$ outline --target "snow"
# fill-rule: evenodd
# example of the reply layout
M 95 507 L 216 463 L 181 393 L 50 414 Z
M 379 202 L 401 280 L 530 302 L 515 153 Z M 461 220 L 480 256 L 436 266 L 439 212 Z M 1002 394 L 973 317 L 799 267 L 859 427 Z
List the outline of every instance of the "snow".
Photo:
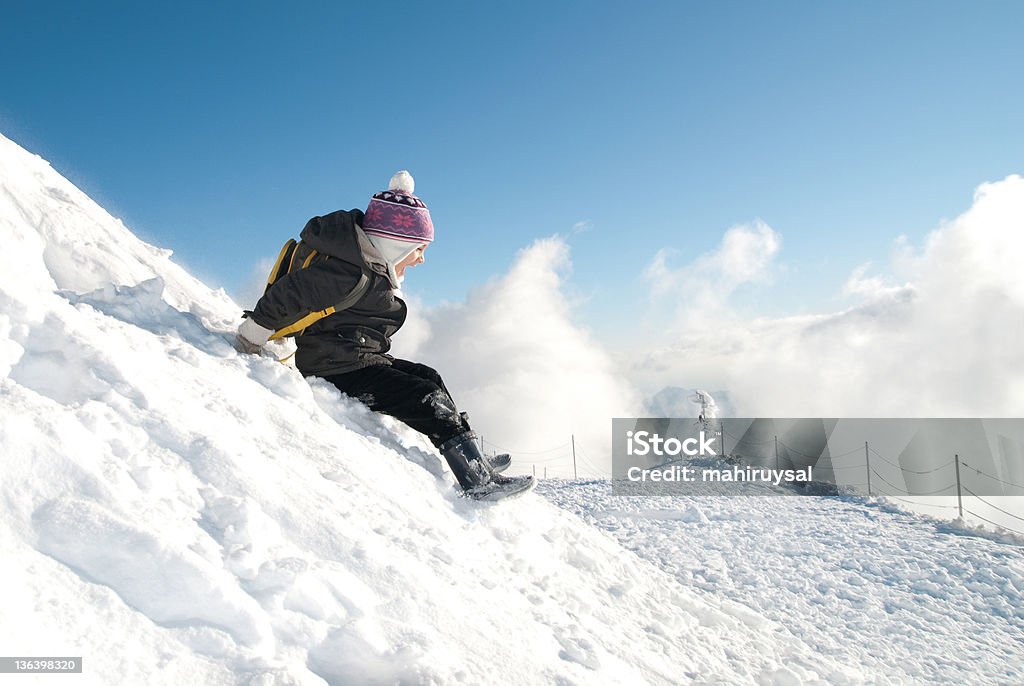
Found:
M 799 641 L 844 664 L 855 665 L 880 683 L 1020 683 L 1024 676 L 1024 555 L 1019 544 L 978 536 L 868 498 L 850 497 L 614 497 L 608 482 L 575 482 L 552 480 L 539 484 L 539 493 L 601 529 L 626 548 L 673 576 L 681 586 L 697 589 L 741 608 L 745 616 L 781 624 Z
M 552 482 L 518 500 L 491 506 L 458 498 L 450 474 L 426 438 L 286 366 L 276 345 L 262 356 L 239 356 L 229 343 L 242 309 L 221 292 L 209 289 L 172 262 L 170 253 L 142 242 L 41 160 L 0 135 L 0 270 L 0 441 L 1 653 L 13 656 L 83 656 L 83 675 L 10 677 L 18 683 L 314 684 L 380 683 L 669 684 L 832 684 L 1021 681 L 1024 570 L 1021 547 L 864 501 L 804 498 L 660 499 L 611 497 L 606 483 Z

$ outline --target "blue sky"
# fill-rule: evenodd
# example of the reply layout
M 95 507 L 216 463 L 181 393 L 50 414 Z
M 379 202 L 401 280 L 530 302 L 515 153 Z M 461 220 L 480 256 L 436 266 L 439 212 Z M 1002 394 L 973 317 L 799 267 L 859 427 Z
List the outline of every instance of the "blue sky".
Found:
M 852 268 L 868 260 L 885 262 L 897 235 L 919 241 L 942 221 L 968 209 L 975 186 L 1019 172 L 1024 158 L 1023 4 L 1018 2 L 788 2 L 240 3 L 43 3 L 6 2 L 0 33 L 0 132 L 46 159 L 142 237 L 175 252 L 179 260 L 204 280 L 236 293 L 259 260 L 271 255 L 314 214 L 363 206 L 397 168 L 411 169 L 437 226 L 437 241 L 407 284 L 426 304 L 463 300 L 467 290 L 506 269 L 519 249 L 553 233 L 572 234 L 572 291 L 585 300 L 578 314 L 585 324 L 611 340 L 627 335 L 630 316 L 651 290 L 641 275 L 661 248 L 674 248 L 673 265 L 680 266 L 716 249 L 729 226 L 761 219 L 784 237 L 773 284 L 738 290 L 734 304 L 753 316 L 829 311 Z

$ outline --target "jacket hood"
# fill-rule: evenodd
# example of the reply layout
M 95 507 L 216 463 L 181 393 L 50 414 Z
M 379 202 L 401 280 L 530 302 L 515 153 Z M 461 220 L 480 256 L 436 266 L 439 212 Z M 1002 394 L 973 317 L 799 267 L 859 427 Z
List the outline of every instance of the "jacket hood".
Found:
M 311 218 L 300 233 L 300 238 L 318 252 L 358 265 L 365 265 L 377 273 L 387 275 L 388 269 L 386 261 L 373 246 L 361 227 L 364 217 L 363 212 L 357 208 L 349 211 L 338 211 L 322 216 Z

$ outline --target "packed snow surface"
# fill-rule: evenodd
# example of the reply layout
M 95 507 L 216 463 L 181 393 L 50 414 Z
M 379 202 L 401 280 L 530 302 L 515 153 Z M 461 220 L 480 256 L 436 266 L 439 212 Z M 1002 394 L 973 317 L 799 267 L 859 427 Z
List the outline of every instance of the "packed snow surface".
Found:
M 856 667 L 878 684 L 977 683 L 1006 684 L 1024 682 L 1024 559 L 1019 540 L 925 518 L 886 503 L 859 497 L 614 497 L 608 481 L 578 482 L 551 480 L 537 486 L 542 495 L 610 534 L 620 544 L 674 577 L 680 585 L 739 603 L 751 613 L 784 626 L 794 639 L 811 646 L 819 654 Z
M 276 361 L 277 349 L 260 356 L 240 356 L 229 343 L 241 308 L 174 265 L 168 252 L 145 244 L 37 157 L 0 135 L 0 373 L 0 548 L 2 656 L 83 656 L 83 675 L 8 676 L 19 684 L 535 684 L 828 684 L 1021 681 L 1024 572 L 1020 547 L 938 528 L 927 520 L 855 502 L 784 498 L 669 501 L 612 498 L 603 484 L 558 482 L 516 501 L 491 506 L 459 499 L 438 454 L 422 436 Z

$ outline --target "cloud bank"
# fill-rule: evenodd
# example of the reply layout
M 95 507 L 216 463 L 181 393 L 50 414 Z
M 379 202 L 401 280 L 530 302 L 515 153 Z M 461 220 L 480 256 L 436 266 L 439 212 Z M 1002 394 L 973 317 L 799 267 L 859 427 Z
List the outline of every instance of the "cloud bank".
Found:
M 1022 416 L 1024 412 L 1024 223 L 1024 178 L 1012 176 L 977 188 L 972 205 L 965 213 L 932 232 L 918 249 L 899 238 L 887 273 L 871 274 L 871 265 L 861 265 L 848 277 L 842 292 L 860 299 L 854 307 L 833 314 L 741 321 L 728 307 L 728 299 L 738 283 L 753 282 L 769 273 L 780 244 L 769 227 L 761 225 L 731 229 L 714 255 L 673 271 L 665 269 L 663 255 L 656 256 L 647 274 L 678 287 L 700 278 L 696 291 L 701 297 L 685 301 L 675 317 L 683 333 L 648 354 L 633 370 L 636 379 L 649 386 L 668 378 L 681 385 L 728 388 L 741 416 Z

